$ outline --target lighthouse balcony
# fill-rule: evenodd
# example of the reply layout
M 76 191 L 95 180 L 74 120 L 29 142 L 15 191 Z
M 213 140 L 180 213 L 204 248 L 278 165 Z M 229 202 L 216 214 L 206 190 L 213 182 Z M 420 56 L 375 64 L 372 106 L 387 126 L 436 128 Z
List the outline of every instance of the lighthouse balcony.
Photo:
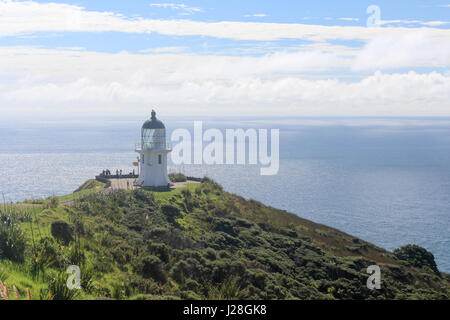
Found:
M 168 151 L 172 150 L 172 146 L 170 143 L 154 142 L 146 142 L 142 143 L 140 142 L 135 144 L 135 150 L 136 152 L 143 151 Z

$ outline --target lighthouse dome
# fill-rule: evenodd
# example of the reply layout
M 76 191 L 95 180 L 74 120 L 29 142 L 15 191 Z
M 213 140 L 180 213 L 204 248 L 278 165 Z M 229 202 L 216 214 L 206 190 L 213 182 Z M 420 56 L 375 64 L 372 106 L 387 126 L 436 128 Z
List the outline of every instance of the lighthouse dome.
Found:
M 158 149 L 158 150 L 166 148 L 166 132 L 164 124 L 160 120 L 156 119 L 156 112 L 152 109 L 151 118 L 143 124 L 141 132 L 141 144 L 142 150 L 154 150 Z
M 142 129 L 165 129 L 165 127 L 163 123 L 159 120 L 156 117 L 156 113 L 153 109 L 151 115 L 151 119 L 148 120 L 143 124 Z

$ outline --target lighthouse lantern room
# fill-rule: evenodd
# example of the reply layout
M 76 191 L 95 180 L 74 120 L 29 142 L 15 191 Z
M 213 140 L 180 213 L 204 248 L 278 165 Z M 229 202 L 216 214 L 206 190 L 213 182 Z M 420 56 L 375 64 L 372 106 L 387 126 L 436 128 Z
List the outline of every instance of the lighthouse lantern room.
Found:
M 147 187 L 167 187 L 171 184 L 167 174 L 167 154 L 172 151 L 170 147 L 166 142 L 166 132 L 164 124 L 156 118 L 156 112 L 152 109 L 151 118 L 143 124 L 141 132 L 141 142 L 136 145 L 136 150 L 139 154 L 139 165 L 140 167 L 139 176 L 136 182 L 136 186 Z

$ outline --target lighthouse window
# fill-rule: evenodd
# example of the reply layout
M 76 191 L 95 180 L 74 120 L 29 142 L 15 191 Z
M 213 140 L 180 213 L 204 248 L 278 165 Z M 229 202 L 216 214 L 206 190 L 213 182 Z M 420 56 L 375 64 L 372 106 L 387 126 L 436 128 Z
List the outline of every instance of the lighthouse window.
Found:
M 158 163 L 161 164 L 162 164 L 162 155 L 158 155 Z

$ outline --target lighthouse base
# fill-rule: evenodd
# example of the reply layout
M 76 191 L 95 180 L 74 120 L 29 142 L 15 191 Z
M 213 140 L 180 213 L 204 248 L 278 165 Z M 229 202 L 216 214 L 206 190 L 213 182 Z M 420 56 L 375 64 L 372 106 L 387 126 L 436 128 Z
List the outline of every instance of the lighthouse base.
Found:
M 167 170 L 167 155 L 171 150 L 148 150 L 140 151 L 140 169 L 139 176 L 136 182 L 136 186 L 144 188 L 170 188 L 170 184 L 171 182 L 168 177 Z

